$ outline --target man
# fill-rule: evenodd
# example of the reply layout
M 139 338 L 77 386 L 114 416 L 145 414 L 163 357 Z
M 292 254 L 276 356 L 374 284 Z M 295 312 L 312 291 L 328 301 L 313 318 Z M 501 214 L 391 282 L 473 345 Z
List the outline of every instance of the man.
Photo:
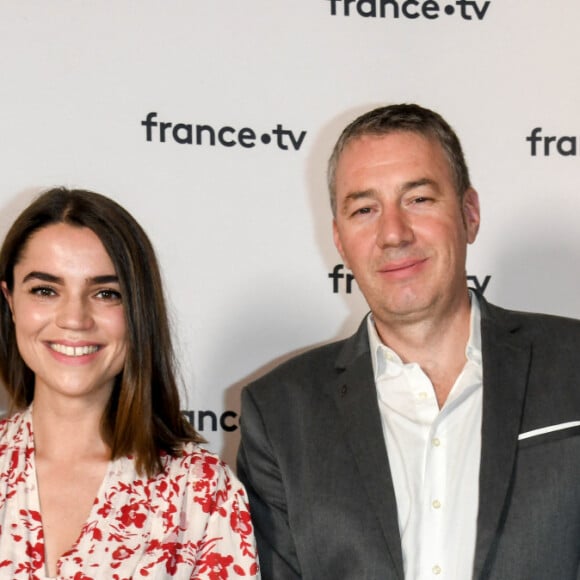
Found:
M 242 441 L 238 461 L 239 476 L 247 486 L 256 530 L 264 579 L 347 580 L 433 579 L 574 580 L 580 577 L 580 395 L 579 374 L 580 322 L 561 318 L 513 312 L 497 308 L 466 288 L 466 247 L 476 239 L 480 221 L 478 195 L 471 185 L 459 140 L 440 115 L 416 105 L 395 105 L 370 111 L 349 125 L 338 140 L 328 166 L 336 248 L 354 275 L 372 311 L 353 337 L 297 356 L 245 389 L 242 400 Z

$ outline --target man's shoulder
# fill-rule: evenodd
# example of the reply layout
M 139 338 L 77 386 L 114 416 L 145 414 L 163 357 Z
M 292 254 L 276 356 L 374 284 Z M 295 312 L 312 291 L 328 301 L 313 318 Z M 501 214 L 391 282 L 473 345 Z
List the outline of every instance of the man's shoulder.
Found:
M 333 380 L 349 362 L 368 351 L 368 335 L 366 331 L 366 321 L 363 321 L 357 332 L 350 337 L 310 348 L 284 361 L 268 372 L 248 385 L 246 389 L 256 394 L 266 391 L 279 393 L 284 390 L 309 389 L 311 385 L 319 386 Z
M 483 309 L 485 313 L 484 320 L 500 321 L 505 324 L 510 324 L 515 328 L 520 328 L 524 331 L 532 334 L 539 333 L 544 334 L 549 331 L 567 332 L 573 334 L 580 333 L 580 320 L 574 318 L 544 313 L 523 311 L 504 308 L 487 302 Z
M 580 347 L 580 320 L 569 317 L 543 313 L 531 312 L 507 309 L 487 303 L 482 309 L 482 334 L 484 335 L 494 326 L 535 345 L 545 354 L 558 353 L 565 355 L 577 351 Z
M 253 388 L 260 388 L 267 385 L 273 384 L 277 384 L 291 380 L 300 380 L 304 378 L 311 380 L 316 375 L 332 373 L 337 359 L 341 351 L 345 344 L 349 339 L 344 339 L 309 348 L 299 354 L 292 356 L 256 380 L 252 382 L 249 386 Z

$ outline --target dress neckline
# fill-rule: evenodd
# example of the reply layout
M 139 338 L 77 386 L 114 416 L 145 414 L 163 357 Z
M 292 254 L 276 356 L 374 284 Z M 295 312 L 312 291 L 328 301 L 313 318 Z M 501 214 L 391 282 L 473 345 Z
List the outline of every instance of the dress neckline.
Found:
M 58 557 L 56 565 L 56 576 L 48 576 L 47 571 L 47 565 L 45 547 L 45 540 L 44 525 L 42 517 L 42 511 L 40 503 L 39 486 L 36 464 L 36 454 L 34 442 L 34 427 L 32 417 L 32 405 L 30 405 L 24 414 L 25 421 L 28 425 L 29 440 L 27 442 L 27 448 L 30 454 L 30 466 L 32 470 L 32 479 L 34 482 L 34 488 L 29 490 L 31 503 L 30 508 L 36 511 L 40 519 L 42 550 L 42 565 L 41 569 L 43 576 L 42 580 L 58 580 L 62 561 L 66 557 L 78 551 L 78 547 L 84 537 L 87 526 L 90 522 L 96 519 L 98 507 L 107 487 L 115 461 L 109 460 L 107 464 L 105 472 L 92 503 L 89 511 L 73 544 L 64 552 Z

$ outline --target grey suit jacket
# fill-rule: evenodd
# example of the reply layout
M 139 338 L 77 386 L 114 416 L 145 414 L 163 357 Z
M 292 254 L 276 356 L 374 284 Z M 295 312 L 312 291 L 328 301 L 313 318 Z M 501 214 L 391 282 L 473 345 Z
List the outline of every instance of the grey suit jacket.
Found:
M 377 580 L 404 579 L 395 497 L 380 419 L 365 322 L 350 339 L 321 347 L 290 360 L 246 388 L 242 397 L 242 441 L 238 457 L 238 473 L 248 490 L 265 580 Z M 479 506 L 473 579 L 512 580 L 580 580 L 580 322 L 557 317 L 508 311 L 481 301 L 483 368 L 484 382 Z

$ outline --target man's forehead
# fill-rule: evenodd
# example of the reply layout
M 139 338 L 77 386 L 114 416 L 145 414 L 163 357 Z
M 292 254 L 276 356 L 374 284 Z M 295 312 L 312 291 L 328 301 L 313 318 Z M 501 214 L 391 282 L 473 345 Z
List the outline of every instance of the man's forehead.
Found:
M 354 138 L 344 148 L 338 160 L 336 173 L 338 177 L 376 167 L 389 166 L 390 164 L 405 163 L 421 165 L 434 165 L 442 164 L 449 167 L 448 161 L 442 146 L 434 139 L 410 132 L 394 132 L 384 135 L 364 135 Z
M 345 143 L 339 159 L 339 163 L 344 154 L 363 148 L 372 149 L 384 148 L 387 144 L 395 150 L 409 143 L 415 143 L 418 147 L 425 146 L 439 148 L 443 153 L 443 148 L 437 139 L 430 135 L 408 130 L 401 130 L 397 129 L 383 133 L 364 133 L 353 137 Z

